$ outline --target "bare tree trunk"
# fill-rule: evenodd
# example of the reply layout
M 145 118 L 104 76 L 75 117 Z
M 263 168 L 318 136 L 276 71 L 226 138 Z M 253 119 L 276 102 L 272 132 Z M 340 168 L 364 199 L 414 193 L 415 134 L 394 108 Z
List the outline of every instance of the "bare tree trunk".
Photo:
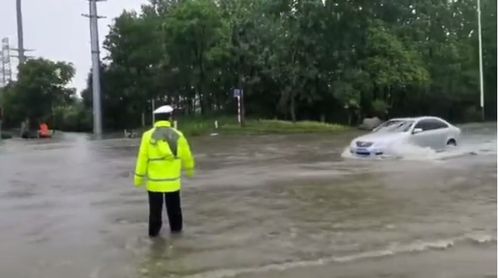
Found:
M 290 100 L 290 113 L 292 122 L 296 123 L 296 117 L 295 98 L 293 93 L 291 93 Z

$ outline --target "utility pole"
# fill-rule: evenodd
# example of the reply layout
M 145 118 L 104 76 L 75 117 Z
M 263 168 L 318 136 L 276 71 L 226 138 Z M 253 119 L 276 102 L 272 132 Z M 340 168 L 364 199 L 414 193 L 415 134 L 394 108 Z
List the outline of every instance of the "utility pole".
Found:
M 26 59 L 24 46 L 23 33 L 22 9 L 21 0 L 16 0 L 17 21 L 17 29 L 18 45 L 19 65 L 25 64 L 24 63 Z
M 482 43 L 482 36 L 481 15 L 481 11 L 480 0 L 477 0 L 477 6 L 478 26 L 478 30 L 479 52 L 479 69 L 480 91 L 480 104 L 482 116 L 482 120 L 485 121 L 485 117 L 484 96 L 484 90 L 483 69 L 483 64 Z
M 90 24 L 91 47 L 92 63 L 92 71 L 93 111 L 93 131 L 96 136 L 99 137 L 102 135 L 102 122 L 101 103 L 100 68 L 100 54 L 98 36 L 98 18 L 104 18 L 97 15 L 97 2 L 105 0 L 89 0 L 89 15 L 82 15 L 89 18 Z

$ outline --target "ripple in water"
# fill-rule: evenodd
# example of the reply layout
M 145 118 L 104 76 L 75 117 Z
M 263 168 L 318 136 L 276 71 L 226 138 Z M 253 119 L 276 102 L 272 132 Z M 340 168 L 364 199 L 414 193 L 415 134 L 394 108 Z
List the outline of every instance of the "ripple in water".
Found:
M 462 236 L 453 238 L 430 241 L 418 241 L 407 244 L 392 244 L 384 249 L 368 251 L 344 256 L 336 256 L 324 257 L 313 260 L 309 260 L 297 261 L 278 263 L 261 266 L 232 269 L 219 269 L 195 274 L 186 277 L 193 278 L 221 278 L 234 277 L 245 274 L 251 274 L 264 273 L 274 271 L 283 271 L 296 268 L 318 266 L 330 263 L 344 263 L 362 260 L 371 259 L 410 253 L 422 252 L 432 250 L 446 250 L 460 243 L 489 244 L 496 244 L 496 238 L 491 235 L 483 234 L 467 234 Z

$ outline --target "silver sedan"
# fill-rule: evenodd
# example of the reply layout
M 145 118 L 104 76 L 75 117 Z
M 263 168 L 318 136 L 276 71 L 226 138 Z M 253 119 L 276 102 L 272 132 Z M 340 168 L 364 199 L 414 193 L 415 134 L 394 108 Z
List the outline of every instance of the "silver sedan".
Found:
M 376 128 L 369 134 L 356 138 L 352 141 L 349 148 L 351 153 L 357 156 L 366 156 L 397 155 L 399 148 L 409 144 L 432 149 L 436 151 L 441 151 L 450 146 L 458 146 L 461 132 L 459 128 L 452 125 L 443 119 L 435 117 L 419 117 L 417 118 L 399 118 L 388 120 Z

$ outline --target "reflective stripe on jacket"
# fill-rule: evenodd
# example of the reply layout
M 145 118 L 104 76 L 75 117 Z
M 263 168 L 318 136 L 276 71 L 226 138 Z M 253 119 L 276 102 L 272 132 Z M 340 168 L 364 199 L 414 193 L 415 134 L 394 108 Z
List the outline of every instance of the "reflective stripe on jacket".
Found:
M 153 128 L 144 133 L 142 137 L 135 171 L 135 184 L 142 184 L 145 179 L 148 191 L 157 192 L 173 192 L 181 189 L 181 170 L 193 170 L 195 165 L 194 159 L 191 153 L 188 142 L 181 132 L 171 127 L 170 121 L 157 121 Z

